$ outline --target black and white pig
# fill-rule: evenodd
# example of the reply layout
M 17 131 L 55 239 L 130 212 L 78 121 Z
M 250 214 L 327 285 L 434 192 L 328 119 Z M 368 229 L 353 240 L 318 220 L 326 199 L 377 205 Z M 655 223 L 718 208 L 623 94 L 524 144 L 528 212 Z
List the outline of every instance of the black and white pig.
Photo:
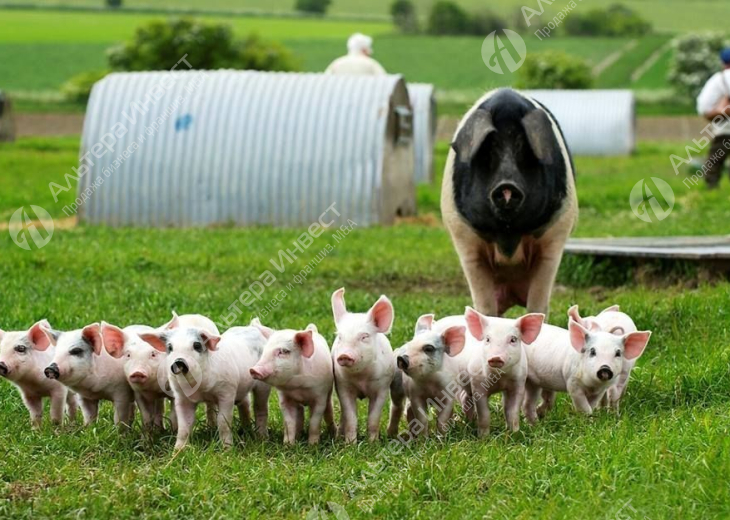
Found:
M 479 312 L 489 316 L 498 316 L 515 304 L 524 305 L 529 312 L 547 314 L 552 287 L 560 262 L 565 243 L 576 222 L 578 209 L 572 159 L 557 121 L 543 105 L 526 95 L 510 89 L 499 89 L 486 94 L 467 113 L 458 126 L 446 164 L 442 185 L 441 206 L 444 223 L 449 231 L 469 285 L 474 305 Z

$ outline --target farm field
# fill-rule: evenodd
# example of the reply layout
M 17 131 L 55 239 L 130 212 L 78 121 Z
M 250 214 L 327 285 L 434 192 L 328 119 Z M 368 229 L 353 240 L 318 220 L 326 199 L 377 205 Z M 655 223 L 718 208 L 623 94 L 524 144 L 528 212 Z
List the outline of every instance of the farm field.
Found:
M 703 29 L 726 30 L 725 18 L 730 14 L 730 6 L 718 0 L 695 0 L 691 2 L 683 0 L 624 0 L 623 3 L 636 10 L 646 18 L 651 19 L 657 30 L 675 32 Z M 294 0 L 247 0 L 243 2 L 235 0 L 207 0 L 204 9 L 219 10 L 293 13 Z M 328 13 L 336 15 L 376 16 L 388 19 L 391 0 L 374 0 L 367 2 L 359 0 L 334 0 Z M 128 8 L 141 7 L 163 9 L 201 9 L 200 4 L 194 0 L 124 0 L 124 6 Z M 540 12 L 540 6 L 536 0 L 528 2 L 513 0 L 494 0 L 489 3 L 488 7 L 508 18 L 512 17 L 523 5 Z M 34 0 L 28 3 L 39 5 L 83 6 L 97 8 L 102 4 L 101 0 Z M 556 14 L 570 4 L 569 0 L 556 0 L 550 4 L 543 0 L 544 12 L 545 24 Z M 616 2 L 612 0 L 594 0 L 584 4 L 576 0 L 576 9 L 588 9 L 606 7 Z M 413 0 L 420 16 L 425 19 L 434 0 Z M 487 6 L 478 0 L 457 0 L 459 4 L 470 10 L 482 9 Z M 11 0 L 0 0 L 0 5 L 18 3 Z
M 730 387 L 730 317 L 726 310 L 730 284 L 679 283 L 602 285 L 596 281 L 600 267 L 567 258 L 552 302 L 550 322 L 564 326 L 567 306 L 576 302 L 588 314 L 617 302 L 636 319 L 637 326 L 654 330 L 650 345 L 639 362 L 619 416 L 602 410 L 590 419 L 573 414 L 568 397 L 560 395 L 555 412 L 537 426 L 510 436 L 505 430 L 498 400 L 493 400 L 493 434 L 486 440 L 477 440 L 472 427 L 460 420 L 445 437 L 411 442 L 397 456 L 385 457 L 385 470 L 374 475 L 368 463 L 387 453 L 386 442 L 349 446 L 326 437 L 320 446 L 281 447 L 281 420 L 274 398 L 271 402 L 271 439 L 263 443 L 245 432 L 236 437 L 234 450 L 223 451 L 214 433 L 200 421 L 188 449 L 172 459 L 172 436 L 141 437 L 139 428 L 121 437 L 112 426 L 110 407 L 104 405 L 101 422 L 85 431 L 77 424 L 31 432 L 21 400 L 7 383 L 0 380 L 0 442 L 4 457 L 0 469 L 0 518 L 138 518 L 142 513 L 159 518 L 300 518 L 336 503 L 352 518 L 615 518 L 621 510 L 636 518 L 727 518 L 730 504 L 725 484 L 730 478 L 730 414 L 727 403 Z M 118 229 L 83 227 L 57 230 L 48 246 L 28 253 L 15 246 L 6 232 L 0 238 L 1 328 L 13 331 L 45 316 L 59 329 L 73 328 L 101 319 L 117 324 L 165 322 L 171 312 L 201 312 L 217 319 L 281 249 L 290 245 L 303 230 L 271 228 L 167 230 Z M 330 342 L 334 332 L 329 301 L 331 291 L 345 284 L 349 309 L 366 309 L 381 292 L 392 297 L 397 314 L 391 341 L 397 347 L 410 338 L 415 320 L 421 313 L 459 314 L 470 300 L 456 256 L 437 216 L 438 187 L 422 186 L 418 195 L 420 218 L 388 228 L 356 229 L 339 242 L 326 232 L 265 292 L 265 298 L 274 297 L 329 242 L 335 250 L 262 321 L 270 326 L 300 328 L 313 321 Z M 686 188 L 671 170 L 668 157 L 684 147 L 644 144 L 633 158 L 577 159 L 581 219 L 576 236 L 695 234 L 724 233 L 730 190 L 726 181 L 718 192 Z M 0 148 L 0 223 L 21 205 L 40 204 L 57 217 L 73 196 L 70 191 L 55 205 L 46 185 L 61 178 L 76 161 L 78 139 L 26 139 Z M 627 197 L 635 181 L 650 175 L 668 180 L 678 198 L 672 215 L 660 223 L 647 224 L 632 216 Z M 242 325 L 263 308 L 268 299 L 252 305 L 238 320 Z M 441 169 L 448 145 L 440 143 L 437 168 Z M 349 496 L 350 478 L 363 485 Z

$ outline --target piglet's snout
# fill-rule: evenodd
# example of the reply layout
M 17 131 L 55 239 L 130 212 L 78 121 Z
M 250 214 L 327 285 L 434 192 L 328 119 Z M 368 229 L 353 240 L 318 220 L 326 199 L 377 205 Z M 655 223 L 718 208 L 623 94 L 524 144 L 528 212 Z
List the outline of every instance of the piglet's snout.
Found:
M 129 377 L 129 382 L 139 384 L 147 382 L 148 376 L 145 372 L 137 370 L 138 371 L 133 372 Z
M 0 363 L 0 376 L 4 377 L 8 375 L 9 371 L 8 367 L 5 363 L 1 362 Z
M 490 367 L 497 368 L 502 368 L 505 364 L 504 358 L 497 356 L 488 359 L 488 363 Z
M 55 363 L 53 363 L 47 367 L 44 371 L 44 375 L 49 379 L 53 379 L 55 380 L 59 379 L 60 375 L 60 371 L 58 365 Z
M 602 380 L 603 381 L 608 381 L 612 379 L 614 375 L 613 371 L 606 365 L 604 365 L 598 370 L 597 375 L 598 379 Z
M 346 367 L 350 367 L 354 365 L 355 364 L 355 360 L 351 355 L 347 354 L 343 354 L 339 356 L 338 355 L 337 362 L 340 366 Z
M 397 356 L 397 367 L 406 372 L 409 366 L 409 358 L 407 355 Z
M 267 378 L 272 372 L 268 370 L 261 366 L 256 366 L 251 368 L 250 368 L 249 372 L 254 379 L 259 380 L 263 380 Z
M 173 374 L 177 375 L 182 373 L 184 375 L 189 372 L 189 368 L 186 362 L 181 359 L 176 359 L 171 366 L 171 370 Z

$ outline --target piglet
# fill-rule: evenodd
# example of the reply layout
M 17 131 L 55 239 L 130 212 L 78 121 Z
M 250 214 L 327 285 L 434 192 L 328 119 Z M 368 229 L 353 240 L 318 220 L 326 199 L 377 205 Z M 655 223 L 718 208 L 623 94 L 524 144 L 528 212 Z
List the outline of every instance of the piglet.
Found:
M 529 369 L 524 406 L 524 411 L 528 421 L 534 424 L 539 416 L 543 416 L 554 404 L 556 392 L 568 392 L 576 410 L 585 414 L 591 414 L 609 387 L 615 384 L 617 378 L 623 371 L 624 363 L 637 359 L 643 352 L 651 335 L 651 331 L 633 332 L 621 336 L 602 331 L 590 330 L 570 318 L 568 330 L 548 325 L 544 326 L 540 336 L 526 348 Z M 543 402 L 538 409 L 537 403 L 542 391 Z
M 477 419 L 477 430 L 480 437 L 488 434 L 490 427 L 489 396 L 496 393 L 503 393 L 503 405 L 507 427 L 513 432 L 519 430 L 520 409 L 525 393 L 525 384 L 528 373 L 528 361 L 525 351 L 525 346 L 534 343 L 543 326 L 544 314 L 534 313 L 524 315 L 517 319 L 508 319 L 484 316 L 470 307 L 466 307 L 465 317 L 469 331 L 481 344 L 472 354 L 467 366 L 471 380 L 472 394 L 476 405 Z
M 159 352 L 167 352 L 166 362 L 169 372 L 169 380 L 173 391 L 178 424 L 177 439 L 175 449 L 182 449 L 187 443 L 194 423 L 197 404 L 204 402 L 208 404 L 209 409 L 217 409 L 217 423 L 220 439 L 225 447 L 233 446 L 232 428 L 234 406 L 238 406 L 240 419 L 245 423 L 249 418 L 249 393 L 253 391 L 257 430 L 262 436 L 266 432 L 268 417 L 268 399 L 270 388 L 255 383 L 249 372 L 261 355 L 266 340 L 256 327 L 232 327 L 222 335 L 200 328 L 181 325 L 171 329 L 140 334 L 141 339 L 149 343 Z
M 68 414 L 71 419 L 75 418 L 77 407 L 76 395 L 57 381 L 47 379 L 42 371 L 52 360 L 54 351 L 41 327 L 51 328 L 47 320 L 41 320 L 26 331 L 0 331 L 0 377 L 4 377 L 17 387 L 30 414 L 31 421 L 33 428 L 38 428 L 42 425 L 43 405 L 42 398 L 49 397 L 51 402 L 50 413 L 52 424 L 62 424 L 64 407 L 68 405 Z
M 575 305 L 568 310 L 568 316 L 578 323 L 591 330 L 599 329 L 619 336 L 638 331 L 638 329 L 631 318 L 626 314 L 620 311 L 619 305 L 614 305 L 607 308 L 602 311 L 596 316 L 592 316 L 584 318 L 580 317 L 578 305 Z M 638 358 L 635 358 L 630 360 L 626 359 L 623 365 L 623 369 L 616 380 L 616 384 L 611 386 L 606 393 L 602 401 L 602 405 L 609 406 L 618 411 L 619 403 L 625 392 L 629 380 L 630 374 Z
M 99 401 L 106 400 L 113 402 L 115 413 L 114 424 L 131 425 L 134 413 L 134 393 L 125 376 L 123 359 L 114 359 L 104 350 L 99 323 L 94 323 L 81 329 L 67 332 L 60 332 L 44 326 L 41 327 L 51 345 L 56 346 L 52 362 L 43 370 L 48 379 L 58 381 L 79 395 L 81 399 L 81 407 L 86 426 L 98 418 Z
M 368 399 L 369 405 L 367 426 L 369 441 L 377 440 L 379 436 L 381 414 L 389 393 L 395 370 L 393 350 L 386 335 L 390 332 L 394 318 L 394 311 L 391 301 L 382 295 L 366 313 L 351 313 L 347 311 L 344 298 L 345 288 L 340 288 L 332 294 L 332 308 L 337 331 L 337 335 L 332 348 L 332 356 L 334 364 L 335 385 L 341 406 L 341 429 L 346 442 L 355 442 L 357 437 L 357 399 Z
M 464 351 L 467 339 L 464 316 L 447 317 L 433 323 L 434 315 L 428 314 L 420 317 L 417 322 L 413 339 L 397 350 L 397 366 L 403 373 L 403 386 L 410 403 L 409 420 L 410 432 L 414 435 L 422 433 L 428 434 L 428 406 L 433 406 L 437 411 L 437 425 L 439 432 L 446 433 L 453 411 L 454 403 L 463 387 L 469 385 L 470 379 L 466 372 L 468 357 Z
M 304 407 L 310 407 L 310 418 L 308 440 L 310 444 L 317 444 L 320 438 L 321 424 L 323 418 L 332 434 L 335 429 L 331 397 L 333 384 L 333 367 L 331 355 L 326 340 L 319 334 L 315 325 L 311 324 L 302 332 L 288 329 L 275 332 L 271 329 L 255 323 L 268 339 L 261 360 L 249 370 L 253 377 L 274 387 L 278 390 L 280 404 L 284 421 L 284 444 L 293 444 L 304 426 Z

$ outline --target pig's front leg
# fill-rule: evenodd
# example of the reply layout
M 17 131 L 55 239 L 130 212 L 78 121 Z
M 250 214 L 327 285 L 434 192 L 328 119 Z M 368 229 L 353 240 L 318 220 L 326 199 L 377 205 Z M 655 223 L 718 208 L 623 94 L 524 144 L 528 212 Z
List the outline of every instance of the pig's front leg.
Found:
M 271 387 L 263 383 L 258 382 L 254 385 L 253 392 L 253 402 L 256 430 L 256 434 L 261 438 L 268 438 L 268 404 Z
M 538 418 L 537 409 L 537 404 L 540 397 L 541 389 L 540 387 L 529 382 L 529 379 L 526 383 L 525 394 L 523 405 L 523 410 L 528 423 L 533 426 L 537 423 Z
M 440 434 L 446 434 L 449 429 L 449 423 L 453 415 L 454 399 L 450 397 L 446 397 L 445 401 L 441 409 L 438 414 L 437 419 L 437 429 Z
M 388 396 L 389 388 L 385 387 L 369 400 L 368 423 L 368 437 L 371 442 L 378 440 L 380 432 L 380 421 L 383 409 Z
M 549 390 L 543 389 L 541 394 L 542 398 L 542 403 L 538 406 L 537 410 L 537 414 L 539 418 L 544 418 L 547 413 L 554 407 L 556 399 L 556 392 Z
M 310 419 L 308 437 L 308 442 L 310 445 L 319 443 L 320 438 L 322 420 L 327 406 L 327 402 L 325 398 L 312 403 L 310 410 Z
M 340 384 L 337 387 L 341 408 L 341 425 L 344 438 L 347 443 L 357 442 L 357 404 L 355 395 L 346 387 Z
M 324 414 L 324 420 L 327 427 L 328 432 L 331 436 L 335 437 L 337 433 L 337 427 L 335 423 L 331 391 L 327 397 L 326 407 Z
M 50 397 L 51 402 L 50 411 L 51 420 L 54 425 L 58 425 L 62 424 L 67 397 L 66 392 L 62 391 L 53 392 Z
M 92 399 L 81 398 L 81 407 L 84 420 L 84 425 L 87 426 L 91 424 L 96 421 L 98 417 L 99 401 Z
M 171 431 L 177 432 L 178 427 L 178 423 L 174 400 L 170 401 L 170 408 L 168 416 L 170 424 Z
M 206 414 L 207 426 L 210 428 L 216 427 L 217 423 L 217 410 L 214 403 L 206 403 Z
M 177 437 L 175 446 L 175 450 L 179 450 L 185 447 L 190 436 L 195 419 L 196 404 L 188 400 L 181 395 L 176 397 L 175 402 L 175 410 L 177 418 Z
M 520 406 L 523 401 L 525 393 L 525 388 L 524 384 L 517 383 L 513 388 L 507 389 L 503 392 L 503 404 L 506 423 L 511 432 L 515 432 L 519 431 L 520 415 Z
M 297 426 L 299 410 L 298 404 L 287 400 L 280 396 L 280 405 L 283 417 L 284 427 L 284 443 L 289 445 L 296 443 L 297 433 Z
M 470 290 L 475 309 L 486 316 L 498 316 L 498 309 L 494 279 L 492 273 L 481 253 L 477 250 L 460 252 L 460 257 L 462 265 Z
M 119 397 L 114 402 L 114 407 L 115 411 L 114 416 L 114 423 L 123 427 L 130 427 L 132 423 L 134 412 L 133 402 L 129 399 L 125 397 Z
M 422 396 L 418 395 L 412 395 L 411 398 L 410 408 L 413 419 L 409 422 L 411 434 L 415 436 L 423 435 L 428 437 L 429 429 L 429 423 L 426 403 Z M 420 429 L 416 429 L 418 425 L 420 425 Z
M 66 397 L 66 411 L 67 415 L 71 422 L 75 422 L 79 404 L 78 397 L 75 393 L 68 391 Z
M 237 406 L 239 415 L 239 419 L 243 428 L 246 429 L 250 426 L 251 422 L 250 404 L 250 400 L 247 394 Z
M 591 415 L 593 410 L 584 391 L 578 387 L 573 387 L 569 386 L 568 391 L 576 411 L 589 415 Z
M 488 399 L 490 398 L 486 392 L 474 392 L 477 416 L 477 434 L 480 438 L 488 435 L 490 431 L 490 413 Z
M 220 440 L 225 448 L 229 448 L 233 445 L 233 441 L 231 427 L 233 419 L 233 412 L 235 404 L 233 397 L 226 396 L 219 399 L 217 403 L 217 424 Z
M 42 425 L 43 404 L 41 397 L 29 396 L 22 394 L 23 400 L 26 407 L 29 412 L 32 426 L 33 429 L 39 429 Z
M 146 430 L 150 430 L 153 426 L 155 411 L 156 413 L 155 404 L 156 404 L 154 399 L 148 399 L 141 394 L 135 394 L 135 400 L 140 411 L 143 426 Z
M 553 245 L 546 247 L 531 275 L 526 307 L 528 313 L 544 313 L 546 321 L 549 310 L 549 304 L 552 288 L 560 263 L 562 255 L 562 248 L 564 241 L 556 240 Z

